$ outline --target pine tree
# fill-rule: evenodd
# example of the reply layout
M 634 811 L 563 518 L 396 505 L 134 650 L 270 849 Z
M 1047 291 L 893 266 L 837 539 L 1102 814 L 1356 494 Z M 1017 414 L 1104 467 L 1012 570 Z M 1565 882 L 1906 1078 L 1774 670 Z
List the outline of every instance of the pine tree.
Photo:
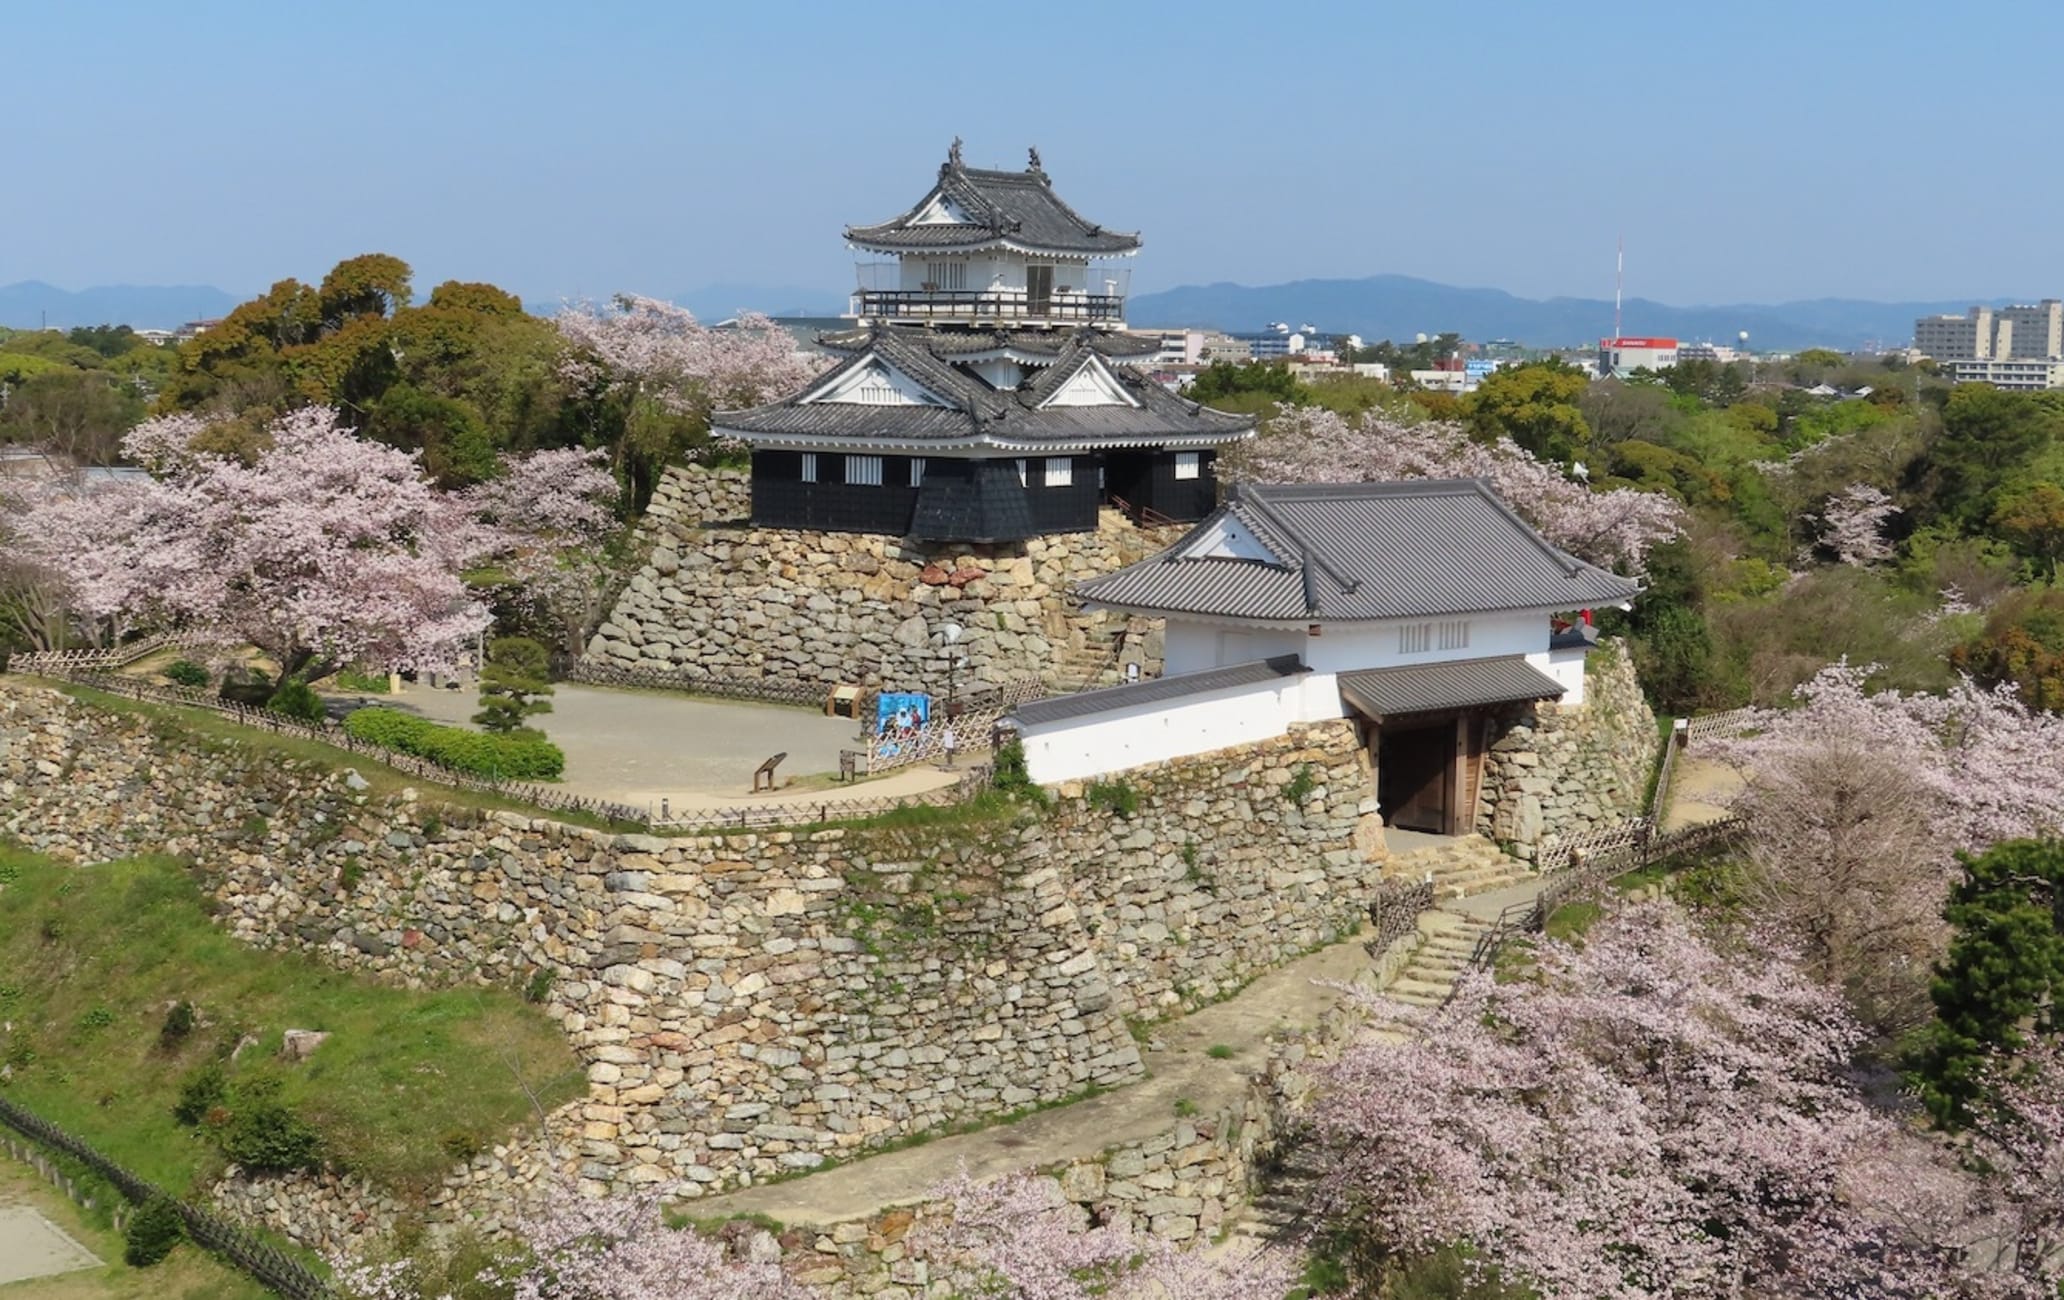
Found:
M 549 654 L 543 645 L 530 637 L 500 637 L 491 642 L 481 681 L 480 712 L 474 715 L 473 722 L 491 732 L 509 734 L 528 732 L 527 719 L 552 710 L 550 701 L 540 698 L 554 693 L 549 681 Z
M 2018 840 L 1999 844 L 1980 855 L 1958 855 L 1964 872 L 1944 913 L 1957 933 L 1930 989 L 1938 1019 L 1924 1034 L 1911 1061 L 1911 1074 L 1933 1116 L 1944 1125 L 1968 1125 L 1994 1053 L 2015 1053 L 2027 1045 L 2029 1032 L 2047 1037 L 2064 1025 L 2058 997 L 2064 993 L 2064 841 Z

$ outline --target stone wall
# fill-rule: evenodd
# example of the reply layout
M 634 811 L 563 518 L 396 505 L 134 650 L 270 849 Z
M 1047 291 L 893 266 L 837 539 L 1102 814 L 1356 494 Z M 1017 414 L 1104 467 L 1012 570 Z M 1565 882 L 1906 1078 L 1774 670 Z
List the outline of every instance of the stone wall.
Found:
M 1371 813 L 1366 764 L 1347 723 L 1320 725 L 1262 745 L 1127 774 L 1130 816 L 1113 810 L 1114 790 L 1063 792 L 1052 808 L 922 825 L 676 839 L 614 835 L 508 813 L 440 806 L 409 791 L 376 797 L 356 774 L 281 761 L 273 751 L 203 744 L 175 728 L 85 706 L 55 692 L 0 686 L 0 834 L 88 862 L 148 850 L 195 861 L 232 932 L 254 945 L 308 949 L 334 964 L 406 983 L 527 982 L 540 970 L 552 977 L 546 1001 L 587 1065 L 588 1097 L 562 1111 L 539 1142 L 570 1151 L 591 1191 L 676 1180 L 711 1191 L 814 1165 L 902 1136 L 1138 1078 L 1143 1066 L 1124 1020 L 1203 1001 L 1353 926 L 1381 869 L 1353 848 Z
M 757 530 L 742 522 L 749 513 L 749 484 L 744 472 L 691 466 L 671 468 L 658 485 L 640 530 L 639 548 L 647 557 L 588 646 L 589 659 L 629 667 L 682 670 L 719 677 L 945 692 L 945 660 L 937 628 L 949 621 L 963 626 L 961 686 L 1039 678 L 1060 688 L 1118 679 L 1129 662 L 1156 676 L 1162 662 L 1160 621 L 1083 611 L 1070 594 L 1073 584 L 1148 557 L 1176 538 L 1181 529 L 1137 529 L 1116 512 L 1104 511 L 1098 532 L 1036 538 L 1020 544 L 924 546 L 881 535 Z
M 1649 773 L 1660 748 L 1655 718 L 1644 698 L 1624 641 L 1614 638 L 1592 651 L 1586 666 L 1586 700 L 1575 708 L 1551 703 L 1527 706 L 1501 717 L 1486 760 L 1476 829 L 1507 846 L 1513 854 L 1532 861 L 1548 837 L 1573 835 L 1641 816 Z

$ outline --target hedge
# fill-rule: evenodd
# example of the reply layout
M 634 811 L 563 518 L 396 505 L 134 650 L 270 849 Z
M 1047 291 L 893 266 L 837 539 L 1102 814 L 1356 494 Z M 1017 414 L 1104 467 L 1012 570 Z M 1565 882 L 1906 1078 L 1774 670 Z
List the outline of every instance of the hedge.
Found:
M 375 707 L 356 710 L 347 716 L 344 729 L 355 739 L 420 757 L 456 770 L 493 779 L 548 780 L 562 776 L 565 756 L 557 746 L 540 738 L 488 734 L 440 724 L 392 709 Z

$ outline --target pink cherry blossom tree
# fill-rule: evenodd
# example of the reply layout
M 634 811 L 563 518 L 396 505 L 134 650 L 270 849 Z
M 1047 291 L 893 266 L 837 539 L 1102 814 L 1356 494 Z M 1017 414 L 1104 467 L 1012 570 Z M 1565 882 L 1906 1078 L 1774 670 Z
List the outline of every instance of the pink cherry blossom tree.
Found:
M 1823 529 L 1819 544 L 1834 552 L 1841 563 L 1857 566 L 1876 564 L 1891 558 L 1894 548 L 1884 534 L 1885 523 L 1900 510 L 1883 490 L 1858 482 L 1829 497 L 1822 510 Z
M 706 415 L 712 409 L 743 406 L 768 400 L 802 384 L 822 367 L 822 359 L 803 355 L 790 335 L 764 315 L 743 314 L 732 328 L 710 329 L 684 309 L 656 299 L 625 294 L 601 306 L 585 302 L 567 306 L 555 320 L 571 348 L 561 365 L 561 374 L 582 387 L 601 387 L 627 396 L 647 398 L 678 415 Z
M 1468 1242 L 1507 1279 L 1568 1300 L 1665 1296 L 1933 1296 L 1960 1267 L 1955 1251 L 1886 1213 L 1864 1212 L 1843 1190 L 1853 1163 L 1899 1139 L 1900 1127 L 1865 1107 L 1849 1078 L 1849 1055 L 1860 1034 L 1835 993 L 1805 977 L 1779 950 L 1725 951 L 1694 932 L 1680 914 L 1653 904 L 1608 914 L 1593 926 L 1581 947 L 1543 940 L 1535 954 L 1537 977 L 1502 984 L 1475 976 L 1407 1042 L 1357 1044 L 1332 1067 L 1313 1109 L 1324 1209 L 1368 1247 L 1368 1262 Z
M 1055 1181 L 1021 1172 L 983 1183 L 963 1173 L 933 1191 L 944 1210 L 928 1210 L 910 1236 L 910 1248 L 955 1295 L 993 1297 L 997 1300 L 1161 1300 L 1166 1296 L 1193 1300 L 1280 1300 L 1295 1280 L 1295 1263 L 1279 1251 L 1209 1252 L 1200 1248 L 1181 1249 L 1164 1239 L 1140 1236 L 1119 1224 L 1085 1225 L 1083 1211 L 1063 1198 Z
M 462 496 L 440 492 L 425 476 L 417 456 L 353 436 L 328 408 L 306 408 L 278 418 L 249 462 L 204 450 L 207 423 L 184 414 L 145 422 L 125 442 L 125 453 L 154 470 L 153 478 L 42 495 L 8 528 L 0 557 L 58 574 L 68 600 L 85 618 L 132 626 L 158 626 L 259 648 L 288 677 L 316 680 L 354 661 L 404 668 L 434 668 L 451 662 L 489 620 L 463 579 L 465 568 L 499 555 L 544 571 L 567 549 L 591 545 L 608 526 L 614 485 L 588 452 L 548 452 L 506 462 L 503 475 Z
M 1798 688 L 1791 708 L 1758 711 L 1747 724 L 1752 734 L 1717 745 L 1717 751 L 1752 774 L 1771 767 L 1786 754 L 1814 749 L 1831 737 L 1872 749 L 1907 767 L 1926 809 L 1931 856 L 1944 872 L 1952 871 L 1957 850 L 1979 852 L 2002 840 L 2049 836 L 2064 832 L 2064 766 L 2056 758 L 2064 749 L 2064 717 L 2029 710 L 2008 686 L 1986 691 L 1966 678 L 1941 695 L 1869 689 L 1874 669 L 1844 661 L 1829 666 Z
M 1637 576 L 1644 572 L 1648 550 L 1678 534 L 1683 516 L 1681 507 L 1665 495 L 1622 488 L 1598 492 L 1566 476 L 1558 466 L 1538 460 L 1507 437 L 1486 443 L 1473 439 L 1460 424 L 1439 421 L 1407 422 L 1375 409 L 1352 421 L 1323 408 L 1295 407 L 1276 415 L 1267 434 L 1232 459 L 1235 477 L 1264 482 L 1347 482 L 1426 478 L 1484 477 L 1507 503 L 1556 545 L 1588 561 Z

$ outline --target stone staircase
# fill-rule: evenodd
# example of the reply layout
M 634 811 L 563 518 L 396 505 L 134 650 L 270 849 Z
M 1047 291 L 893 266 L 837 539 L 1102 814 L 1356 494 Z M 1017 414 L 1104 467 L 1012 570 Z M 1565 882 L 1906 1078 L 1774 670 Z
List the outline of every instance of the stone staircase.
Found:
M 1384 991 L 1383 997 L 1414 1007 L 1432 1009 L 1441 1006 L 1464 970 L 1481 936 L 1491 928 L 1491 920 L 1441 908 L 1421 915 L 1419 921 L 1422 943 Z
M 1252 1197 L 1228 1234 L 1228 1240 L 1262 1245 L 1302 1245 L 1317 1224 L 1315 1188 L 1320 1170 L 1318 1151 L 1312 1144 L 1291 1138 L 1258 1173 Z
M 1401 844 L 1385 869 L 1395 878 L 1416 879 L 1432 874 L 1437 899 L 1445 901 L 1491 892 L 1539 878 L 1527 863 L 1509 855 L 1485 837 L 1475 834 L 1450 838 L 1412 837 L 1433 842 Z M 1404 839 L 1397 831 L 1385 832 L 1391 839 Z

